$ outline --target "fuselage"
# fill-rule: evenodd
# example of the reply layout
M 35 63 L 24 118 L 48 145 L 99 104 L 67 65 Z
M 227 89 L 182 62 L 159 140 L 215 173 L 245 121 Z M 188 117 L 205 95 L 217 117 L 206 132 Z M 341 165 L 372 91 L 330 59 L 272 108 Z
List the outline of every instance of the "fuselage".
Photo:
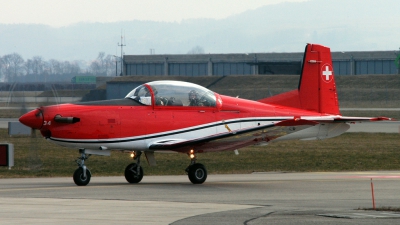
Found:
M 43 121 L 40 130 L 43 136 L 63 146 L 93 149 L 103 148 L 116 149 L 129 149 L 146 150 L 149 144 L 157 140 L 168 139 L 177 139 L 187 140 L 225 132 L 229 129 L 234 130 L 277 122 L 296 117 L 321 117 L 319 113 L 279 106 L 271 105 L 243 99 L 218 95 L 219 103 L 214 107 L 195 107 L 140 105 L 107 105 L 111 103 L 101 102 L 87 104 L 64 104 L 39 108 L 43 115 Z M 72 123 L 59 123 L 53 120 L 58 115 L 64 117 L 72 117 L 79 118 L 80 122 Z M 128 99 L 123 102 L 134 101 Z
M 65 104 L 41 107 L 21 117 L 19 121 L 33 128 L 39 129 L 44 137 L 60 145 L 77 148 L 94 149 L 111 149 L 136 150 L 147 151 L 152 143 L 175 142 L 201 139 L 207 137 L 211 137 L 228 132 L 233 132 L 244 129 L 271 124 L 290 119 L 299 118 L 314 118 L 331 117 L 317 112 L 231 97 L 217 94 L 199 86 L 182 82 L 154 82 L 137 87 L 124 99 L 71 104 Z M 233 144 L 234 140 L 229 140 L 229 143 L 221 143 L 214 151 L 228 150 L 233 147 L 244 146 L 262 141 L 270 141 L 276 138 L 270 136 L 268 140 L 252 140 L 252 137 L 248 137 L 249 141 L 241 141 L 238 146 Z M 318 137 L 321 128 L 317 125 L 308 131 L 287 137 L 285 139 L 301 139 Z M 193 101 L 187 94 L 190 89 L 203 97 L 197 100 L 197 105 L 192 105 Z M 327 130 L 333 127 L 322 127 Z

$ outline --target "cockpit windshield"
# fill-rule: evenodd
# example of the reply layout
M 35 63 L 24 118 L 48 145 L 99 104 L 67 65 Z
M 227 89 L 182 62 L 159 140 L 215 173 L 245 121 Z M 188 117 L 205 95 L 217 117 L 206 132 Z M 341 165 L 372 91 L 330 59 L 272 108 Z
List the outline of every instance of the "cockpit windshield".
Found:
M 149 89 L 145 86 L 143 85 L 141 85 L 131 91 L 125 98 L 129 98 L 134 100 L 145 105 L 152 105 L 151 96 Z
M 154 97 L 155 105 L 160 106 L 189 106 L 212 107 L 216 107 L 216 98 L 214 92 L 207 89 L 198 85 L 190 83 L 178 81 L 156 81 L 147 83 L 147 84 L 152 90 Z M 151 105 L 152 103 L 150 92 L 146 86 L 147 85 L 141 85 L 130 92 L 125 98 L 130 98 L 135 100 L 145 105 Z

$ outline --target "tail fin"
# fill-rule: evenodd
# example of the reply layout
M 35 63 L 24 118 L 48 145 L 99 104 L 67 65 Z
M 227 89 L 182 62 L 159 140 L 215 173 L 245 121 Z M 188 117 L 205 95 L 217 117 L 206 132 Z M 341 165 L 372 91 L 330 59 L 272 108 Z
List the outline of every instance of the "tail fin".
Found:
M 299 84 L 298 89 L 280 94 L 269 98 L 258 100 L 264 103 L 275 104 L 298 108 L 322 113 L 339 115 L 340 114 L 333 69 L 330 48 L 321 45 L 313 44 L 307 44 L 304 55 L 302 71 Z

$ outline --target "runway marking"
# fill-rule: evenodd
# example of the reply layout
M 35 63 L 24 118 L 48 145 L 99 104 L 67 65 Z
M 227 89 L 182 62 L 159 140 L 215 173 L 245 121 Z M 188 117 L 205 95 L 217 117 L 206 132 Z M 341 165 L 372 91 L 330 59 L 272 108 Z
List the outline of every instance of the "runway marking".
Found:
M 43 190 L 68 189 L 79 189 L 83 187 L 75 186 L 69 186 L 61 187 L 57 186 L 59 187 L 38 187 L 20 188 L 6 188 L 0 189 L 0 192 L 13 191 L 18 191 L 35 190 Z M 134 185 L 125 184 L 122 184 L 118 185 L 100 185 L 94 186 L 96 185 L 90 185 L 83 188 L 101 188 L 105 187 L 109 188 L 114 187 L 128 186 L 132 186 Z M 143 186 L 142 184 L 141 186 Z
M 330 177 L 334 179 L 342 178 L 343 179 L 361 179 L 365 178 L 369 179 L 373 178 L 380 179 L 400 179 L 400 174 L 398 171 L 392 172 L 375 172 L 365 171 L 361 171 L 359 172 L 315 172 L 315 174 L 321 174 L 321 175 L 325 174 L 328 176 L 325 178 L 320 178 L 323 179 L 330 179 L 327 177 Z M 339 173 L 342 175 L 335 175 Z M 335 176 L 330 176 L 330 175 L 334 175 Z M 386 174 L 381 174 L 384 173 Z M 374 175 L 377 174 L 379 175 Z
M 138 201 L 116 200 L 76 199 L 40 198 L 0 198 L 0 216 L 2 223 L 9 224 L 87 224 L 97 223 L 106 224 L 113 224 L 117 223 L 130 224 L 169 224 L 178 220 L 194 216 L 211 213 L 254 208 L 258 208 L 260 206 L 232 204 L 176 202 L 162 201 Z
M 376 218 L 376 219 L 383 218 L 387 219 L 390 218 L 400 218 L 400 214 L 399 213 L 391 212 L 382 212 L 373 211 L 369 212 L 352 213 L 348 213 L 328 214 L 319 214 L 316 216 L 322 216 L 326 217 L 339 218 L 357 219 Z
M 379 218 L 400 218 L 400 214 L 396 213 L 382 212 L 372 212 L 370 213 L 354 213 L 352 214 L 358 215 L 362 217 L 366 217 Z
M 373 178 L 378 179 L 400 179 L 400 176 L 393 176 L 389 175 L 385 176 L 386 175 L 378 176 L 370 175 L 372 176 L 365 175 L 367 176 L 346 176 L 343 178 L 352 179 L 360 179 L 364 178 L 369 179 Z
M 380 218 L 384 218 L 388 216 L 374 215 L 369 214 L 357 213 L 351 213 L 354 215 L 364 217 Z
M 391 179 L 396 179 L 400 178 L 400 175 L 394 176 L 386 175 L 382 175 L 384 176 L 360 176 L 358 177 L 367 178 L 376 178 Z

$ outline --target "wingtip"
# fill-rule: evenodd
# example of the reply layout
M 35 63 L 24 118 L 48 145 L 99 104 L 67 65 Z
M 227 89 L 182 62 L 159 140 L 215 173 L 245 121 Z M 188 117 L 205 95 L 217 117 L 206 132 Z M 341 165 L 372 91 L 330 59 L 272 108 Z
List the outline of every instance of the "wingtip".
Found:
M 375 117 L 377 118 L 372 118 L 371 121 L 398 121 L 396 119 L 385 117 Z

